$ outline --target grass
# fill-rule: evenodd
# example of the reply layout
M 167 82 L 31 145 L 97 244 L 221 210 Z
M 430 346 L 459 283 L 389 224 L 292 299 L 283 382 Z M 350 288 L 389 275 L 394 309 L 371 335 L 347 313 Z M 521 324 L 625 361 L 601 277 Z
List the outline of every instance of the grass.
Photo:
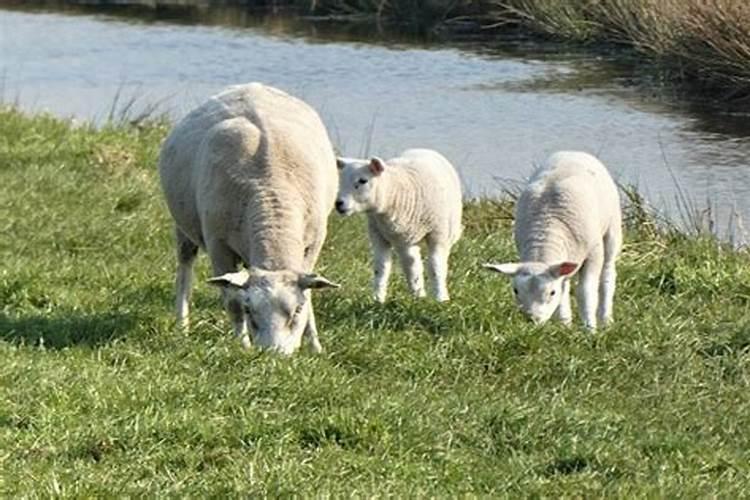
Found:
M 715 90 L 719 98 L 750 97 L 750 4 L 742 0 L 574 0 L 562 2 L 554 0 L 490 0 L 489 16 L 501 24 L 507 22 L 520 24 L 533 32 L 582 43 L 614 43 L 630 46 L 672 70 L 672 78 L 709 90 Z
M 390 302 L 378 306 L 369 297 L 369 258 L 362 218 L 333 218 L 318 270 L 344 287 L 315 296 L 324 355 L 302 351 L 289 359 L 239 348 L 213 289 L 201 282 L 209 275 L 204 257 L 199 262 L 192 331 L 180 334 L 173 326 L 173 257 L 171 225 L 156 180 L 155 159 L 167 126 L 157 123 L 89 128 L 45 116 L 29 117 L 6 107 L 0 111 L 0 421 L 0 495 L 5 496 L 351 496 L 579 496 L 740 497 L 750 488 L 750 258 L 707 239 L 656 230 L 637 207 L 630 211 L 625 250 L 620 262 L 615 326 L 596 335 L 554 324 L 537 327 L 519 317 L 505 281 L 478 268 L 483 261 L 514 258 L 509 203 L 488 201 L 466 205 L 465 235 L 454 251 L 449 285 L 454 299 L 447 306 L 408 298 L 401 275 L 395 275 Z

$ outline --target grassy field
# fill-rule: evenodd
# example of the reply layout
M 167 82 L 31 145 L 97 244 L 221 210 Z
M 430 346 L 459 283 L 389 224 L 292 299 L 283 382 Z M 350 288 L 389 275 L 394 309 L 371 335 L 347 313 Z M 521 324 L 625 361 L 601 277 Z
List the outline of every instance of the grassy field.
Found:
M 28 117 L 7 108 L 0 111 L 0 445 L 0 495 L 107 497 L 164 495 L 232 497 L 249 495 L 434 496 L 579 496 L 742 497 L 750 487 L 750 257 L 724 249 L 712 241 L 658 233 L 635 212 L 621 260 L 615 326 L 595 335 L 553 324 L 536 328 L 517 314 L 506 282 L 478 267 L 487 260 L 514 258 L 508 202 L 467 205 L 465 236 L 455 250 L 449 284 L 454 301 L 446 305 L 408 298 L 401 275 L 394 276 L 394 294 L 386 305 L 375 305 L 369 295 L 369 259 L 362 218 L 332 219 L 319 270 L 344 287 L 315 296 L 324 354 L 314 355 L 305 350 L 290 358 L 242 349 L 232 337 L 214 289 L 201 282 L 209 276 L 205 258 L 200 259 L 192 331 L 180 334 L 173 325 L 173 257 L 171 225 L 156 181 L 155 160 L 165 125 L 115 126 L 94 130 L 44 116 Z

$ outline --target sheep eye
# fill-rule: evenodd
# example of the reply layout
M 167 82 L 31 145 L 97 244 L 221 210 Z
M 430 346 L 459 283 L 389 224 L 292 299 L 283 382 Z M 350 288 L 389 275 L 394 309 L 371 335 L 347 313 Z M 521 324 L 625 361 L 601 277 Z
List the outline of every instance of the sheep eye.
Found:
M 360 186 L 361 185 L 367 184 L 368 180 L 364 178 L 359 178 L 357 182 Z
M 295 308 L 293 312 L 289 317 L 288 321 L 288 325 L 291 326 L 297 323 L 299 318 L 299 314 L 300 314 L 303 308 L 304 304 L 298 304 Z
M 555 296 L 556 292 L 556 290 L 552 290 L 550 293 L 550 297 Z

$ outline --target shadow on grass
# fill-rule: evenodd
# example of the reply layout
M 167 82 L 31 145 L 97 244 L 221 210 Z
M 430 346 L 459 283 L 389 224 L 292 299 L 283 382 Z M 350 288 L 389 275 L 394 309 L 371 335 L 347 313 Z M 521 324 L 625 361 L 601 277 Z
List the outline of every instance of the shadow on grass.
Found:
M 42 345 L 46 348 L 53 349 L 61 349 L 73 346 L 96 346 L 104 344 L 123 336 L 135 326 L 137 319 L 133 314 L 114 312 L 88 314 L 74 313 L 58 314 L 53 316 L 35 315 L 14 317 L 0 312 L 0 340 L 22 345 Z
M 122 291 L 122 302 L 132 306 L 147 307 L 156 307 L 160 310 L 173 312 L 175 307 L 175 302 L 176 292 L 172 283 L 166 281 L 162 284 L 156 285 L 152 284 Z M 200 283 L 194 283 L 190 303 L 191 310 L 197 310 L 218 308 L 223 311 L 220 295 L 216 289 L 211 285 Z
M 721 322 L 706 333 L 705 340 L 697 349 L 698 354 L 705 358 L 709 358 L 747 353 L 750 349 L 750 323 L 738 326 L 732 323 L 726 322 Z
M 369 300 L 352 300 L 340 301 L 335 299 L 329 300 L 323 297 L 320 302 L 325 305 L 320 309 L 325 311 L 326 321 L 334 323 L 344 318 L 355 322 L 359 328 L 381 331 L 389 330 L 402 332 L 415 331 L 423 332 L 435 337 L 441 336 L 455 331 L 460 325 L 452 316 L 450 310 L 445 306 L 428 299 L 412 300 L 414 299 L 401 300 L 397 299 L 389 300 L 382 304 Z

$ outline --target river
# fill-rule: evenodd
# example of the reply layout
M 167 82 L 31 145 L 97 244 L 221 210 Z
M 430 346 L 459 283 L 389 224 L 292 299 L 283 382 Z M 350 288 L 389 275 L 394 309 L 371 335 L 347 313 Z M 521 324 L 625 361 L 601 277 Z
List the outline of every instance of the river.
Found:
M 496 196 L 526 177 L 545 156 L 559 149 L 581 149 L 597 154 L 622 184 L 634 185 L 656 207 L 683 224 L 685 202 L 714 221 L 714 231 L 727 238 L 736 219 L 750 220 L 750 117 L 698 103 L 680 101 L 658 86 L 635 85 L 627 69 L 600 56 L 520 41 L 463 41 L 423 43 L 398 37 L 353 34 L 344 28 L 303 21 L 253 17 L 234 13 L 203 23 L 44 11 L 0 10 L 0 67 L 2 99 L 30 112 L 47 111 L 59 116 L 98 122 L 125 114 L 132 118 L 152 111 L 176 118 L 228 84 L 262 81 L 303 98 L 320 112 L 338 149 L 347 156 L 375 154 L 386 158 L 412 146 L 438 149 L 458 167 L 469 196 Z

